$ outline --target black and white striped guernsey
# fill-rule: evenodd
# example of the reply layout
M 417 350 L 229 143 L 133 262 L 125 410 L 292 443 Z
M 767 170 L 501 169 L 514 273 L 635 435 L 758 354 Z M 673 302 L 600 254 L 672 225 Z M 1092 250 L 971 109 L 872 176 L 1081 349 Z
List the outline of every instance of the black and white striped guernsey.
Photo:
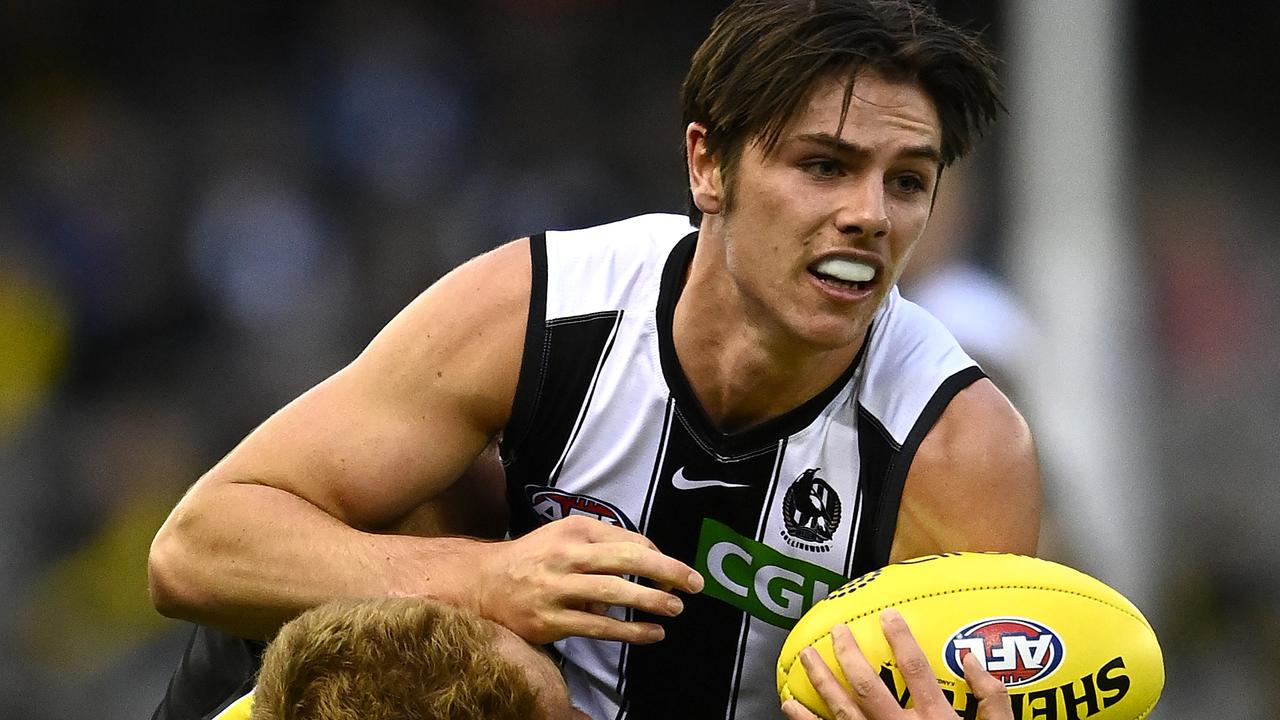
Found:
M 774 665 L 785 634 L 802 612 L 846 579 L 887 563 L 903 486 L 917 447 L 955 394 L 984 375 L 938 322 L 893 290 L 880 308 L 858 358 L 834 384 L 796 409 L 738 434 L 719 433 L 699 406 L 676 360 L 671 334 L 675 304 L 698 238 L 683 215 L 647 215 L 584 230 L 546 233 L 532 238 L 533 298 L 514 412 L 502 440 L 513 536 L 569 514 L 584 514 L 636 530 L 651 538 L 662 551 L 699 569 L 706 581 L 704 593 L 688 598 L 679 618 L 650 618 L 666 627 L 666 640 L 645 646 L 572 638 L 556 643 L 574 702 L 596 720 L 750 719 L 779 717 Z

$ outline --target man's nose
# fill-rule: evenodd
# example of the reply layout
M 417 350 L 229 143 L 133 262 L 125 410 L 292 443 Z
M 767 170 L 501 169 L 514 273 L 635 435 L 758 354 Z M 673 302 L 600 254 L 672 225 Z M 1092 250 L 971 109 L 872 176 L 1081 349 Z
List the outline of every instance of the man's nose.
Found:
M 841 233 L 872 238 L 881 238 L 888 234 L 890 226 L 887 210 L 886 190 L 880 177 L 858 177 L 842 196 L 842 202 L 835 218 L 837 228 Z

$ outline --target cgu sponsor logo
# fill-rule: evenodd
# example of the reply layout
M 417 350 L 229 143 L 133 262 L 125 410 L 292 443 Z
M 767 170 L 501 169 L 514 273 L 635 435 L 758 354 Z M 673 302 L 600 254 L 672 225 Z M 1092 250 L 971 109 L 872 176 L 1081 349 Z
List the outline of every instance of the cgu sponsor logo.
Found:
M 756 618 L 781 628 L 790 629 L 808 609 L 827 596 L 831 589 L 845 583 L 846 578 L 826 568 L 785 555 L 768 546 L 739 534 L 726 525 L 708 518 L 703 520 L 696 559 L 695 568 L 707 581 L 703 593 L 741 609 Z
M 1059 636 L 1047 627 L 1034 621 L 1021 618 L 1002 617 L 986 619 L 972 624 L 955 633 L 944 648 L 944 660 L 956 677 L 963 677 L 963 658 L 970 653 L 975 654 L 984 668 L 1010 688 L 1028 684 L 1051 675 L 1063 661 L 1064 649 Z
M 1085 720 L 1120 702 L 1129 692 L 1132 682 L 1122 657 L 1116 657 L 1094 672 L 1062 685 L 1028 692 L 1010 691 L 1014 720 Z M 978 699 L 970 692 L 959 698 L 953 690 L 943 688 L 943 693 L 962 720 L 978 720 Z M 907 707 L 910 696 L 908 689 L 899 690 L 895 673 L 890 666 L 882 666 L 879 673 L 882 680 L 903 708 Z
M 581 515 L 599 520 L 616 526 L 635 531 L 635 527 L 621 510 L 609 503 L 589 496 L 564 492 L 550 487 L 529 485 L 525 488 L 533 510 L 540 517 L 549 522 L 562 519 L 571 515 Z

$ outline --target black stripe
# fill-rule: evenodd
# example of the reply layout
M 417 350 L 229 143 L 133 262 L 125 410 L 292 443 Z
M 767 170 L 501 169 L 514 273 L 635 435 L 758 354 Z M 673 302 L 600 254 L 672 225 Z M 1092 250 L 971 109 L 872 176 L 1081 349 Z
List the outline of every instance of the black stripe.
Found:
M 669 720 L 676 717 L 705 718 L 726 717 L 730 690 L 735 676 L 744 612 L 704 594 L 686 596 L 684 613 L 673 619 L 636 612 L 634 618 L 663 624 L 667 638 L 653 645 L 634 645 L 627 650 L 622 715 L 633 720 Z M 763 505 L 773 483 L 777 449 L 728 460 L 712 453 L 692 432 L 676 401 L 676 422 L 670 422 L 666 448 L 651 506 L 640 529 L 665 553 L 694 566 L 704 518 L 715 518 L 746 538 L 758 535 Z M 694 479 L 716 479 L 746 487 L 707 487 L 684 490 L 673 487 L 671 477 L 680 469 Z M 697 672 L 679 672 L 693 663 Z
M 859 470 L 858 493 L 854 517 L 856 533 L 850 533 L 850 547 L 846 555 L 847 561 L 846 576 L 857 577 L 883 564 L 876 562 L 877 510 L 880 505 L 886 478 L 901 448 L 877 417 L 859 403 L 856 420 L 857 426 Z
M 754 537 L 756 541 L 765 544 L 765 531 L 768 524 L 769 510 L 773 507 L 774 499 L 780 484 L 780 472 L 785 457 L 788 438 L 784 438 L 778 442 L 778 449 L 774 464 L 770 489 L 763 505 L 765 512 L 761 513 L 758 528 Z M 751 619 L 748 614 L 743 613 L 741 631 L 732 685 L 733 691 L 730 696 L 730 703 L 726 720 L 735 720 L 745 657 Z
M 648 526 L 652 503 L 659 481 L 660 474 L 666 453 L 669 432 L 674 411 L 674 401 L 669 397 L 664 414 L 663 426 L 659 437 L 661 438 L 655 457 L 647 494 L 638 523 L 640 528 L 644 528 Z M 617 689 L 619 696 L 625 696 L 626 672 L 628 650 L 631 646 L 627 643 L 623 643 L 620 652 Z M 635 621 L 635 610 L 628 607 L 624 616 L 628 622 Z M 618 717 L 622 716 L 626 708 L 625 701 L 620 705 Z
M 750 634 L 751 615 L 742 612 L 739 641 L 736 653 L 736 661 L 730 687 L 728 711 L 726 715 L 726 720 L 735 720 L 742 676 L 742 667 L 745 657 L 747 641 Z
M 569 438 L 565 445 L 561 455 L 551 473 L 548 484 L 554 486 L 562 468 L 564 459 L 576 440 L 594 396 L 600 373 L 612 350 L 624 310 L 619 310 L 614 312 L 598 313 L 574 319 L 561 319 L 548 323 L 548 327 L 558 326 L 571 320 L 575 322 L 594 322 L 598 320 L 608 319 L 612 320 L 612 326 L 603 351 L 600 355 L 593 372 L 587 393 L 587 397 L 581 405 L 577 419 Z
M 857 577 L 864 573 L 854 571 L 857 566 L 855 548 L 858 547 L 857 542 L 863 523 L 863 510 L 866 505 L 864 489 L 860 483 L 855 493 L 854 506 L 852 516 L 853 525 L 849 534 L 849 542 L 845 555 L 844 576 L 851 578 Z
M 914 424 L 886 474 L 876 513 L 873 564 L 868 570 L 888 564 L 894 536 L 901 498 L 909 470 L 919 446 L 955 396 L 962 390 L 987 375 L 978 367 L 972 366 L 956 373 L 946 379 L 930 399 Z
M 544 323 L 542 349 L 527 348 L 526 357 L 537 355 L 542 357 L 530 375 L 521 374 L 516 397 L 529 404 L 531 415 L 520 420 L 525 424 L 513 433 L 504 433 L 503 457 L 506 468 L 508 502 L 510 509 L 510 528 L 513 536 L 527 532 L 540 524 L 532 510 L 525 490 L 530 486 L 545 487 L 554 481 L 552 475 L 576 433 L 586 412 L 604 356 L 609 352 L 621 314 L 620 310 L 557 319 Z M 507 434 L 519 438 L 518 442 L 508 442 Z
M 520 372 L 511 416 L 504 430 L 501 445 L 503 464 L 514 462 L 529 430 L 532 426 L 538 398 L 541 394 L 547 355 L 545 321 L 548 286 L 548 265 L 545 232 L 529 237 L 531 268 L 531 293 Z

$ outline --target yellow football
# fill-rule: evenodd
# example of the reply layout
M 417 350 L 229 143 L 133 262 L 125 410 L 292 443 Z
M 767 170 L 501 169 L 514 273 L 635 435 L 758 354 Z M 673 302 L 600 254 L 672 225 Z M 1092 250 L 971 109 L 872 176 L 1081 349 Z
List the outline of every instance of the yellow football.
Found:
M 962 658 L 974 652 L 987 670 L 1007 685 L 1017 720 L 1137 720 L 1147 717 L 1159 698 L 1164 682 L 1163 659 L 1155 633 L 1140 611 L 1118 592 L 1085 573 L 1047 560 L 1002 553 L 948 553 L 899 562 L 851 581 L 811 608 L 792 629 L 778 658 L 777 687 L 782 700 L 794 698 L 823 718 L 833 716 L 809 681 L 797 654 L 804 648 L 813 645 L 841 682 L 845 682 L 832 648 L 830 629 L 842 623 L 848 626 L 869 661 L 905 708 L 911 700 L 879 623 L 879 612 L 892 606 L 901 612 L 931 663 L 940 686 L 962 718 L 976 719 L 977 704 L 963 678 Z

